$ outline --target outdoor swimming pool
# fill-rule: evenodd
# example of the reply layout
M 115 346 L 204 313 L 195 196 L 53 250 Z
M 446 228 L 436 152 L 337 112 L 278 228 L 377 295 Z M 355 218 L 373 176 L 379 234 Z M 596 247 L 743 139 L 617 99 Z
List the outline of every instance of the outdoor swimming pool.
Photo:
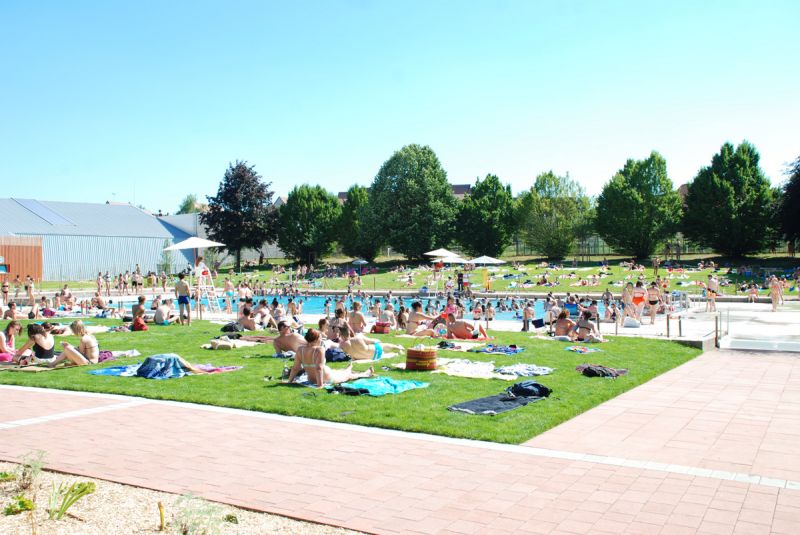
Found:
M 299 305 L 302 301 L 302 314 L 321 315 L 325 313 L 325 303 L 330 299 L 330 311 L 333 315 L 335 303 L 339 296 L 310 295 L 292 298 Z M 494 298 L 490 300 L 495 307 L 495 319 L 507 321 L 521 320 L 522 307 L 526 304 L 524 299 L 516 299 L 515 302 L 520 309 L 512 310 L 512 299 Z M 423 311 L 432 301 L 440 312 L 446 303 L 445 298 L 424 298 L 394 297 L 390 300 L 396 312 L 401 305 L 410 308 L 411 303 L 418 300 L 423 304 Z M 346 297 L 345 302 L 348 310 L 352 309 L 353 302 L 358 301 L 362 303 L 362 311 L 367 311 L 374 302 L 372 298 L 358 298 Z M 285 296 L 256 296 L 253 301 L 257 303 L 263 299 L 270 303 L 277 300 L 285 309 L 291 297 Z M 544 300 L 538 299 L 534 302 L 535 317 L 540 318 L 544 316 Z M 470 319 L 472 315 L 471 311 L 475 300 L 471 299 L 465 299 L 460 301 L 465 307 L 465 318 Z M 569 306 L 572 317 L 577 316 L 577 305 Z M 232 306 L 234 312 L 238 311 L 238 301 L 233 301 Z M 379 297 L 382 308 L 387 302 L 387 298 Z M 125 302 L 125 308 L 130 310 L 133 304 L 132 302 Z M 219 299 L 220 308 L 224 310 L 225 304 L 223 299 Z M 605 311 L 602 302 L 599 306 L 600 315 Z M 145 307 L 149 310 L 152 300 L 145 302 Z M 503 303 L 510 310 L 500 310 Z M 196 307 L 196 302 L 192 300 L 192 309 Z M 482 303 L 486 303 L 486 299 L 477 299 Z M 207 306 L 207 300 L 200 301 Z

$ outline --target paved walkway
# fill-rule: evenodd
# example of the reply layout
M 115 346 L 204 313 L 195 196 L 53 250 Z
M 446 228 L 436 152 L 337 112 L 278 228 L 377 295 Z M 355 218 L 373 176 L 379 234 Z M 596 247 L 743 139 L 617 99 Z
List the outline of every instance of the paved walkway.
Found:
M 800 360 L 793 355 L 716 352 L 704 355 L 517 447 L 365 428 L 242 411 L 114 396 L 0 387 L 0 459 L 11 460 L 33 449 L 47 449 L 49 468 L 177 493 L 190 492 L 221 502 L 374 533 L 787 533 L 800 533 Z

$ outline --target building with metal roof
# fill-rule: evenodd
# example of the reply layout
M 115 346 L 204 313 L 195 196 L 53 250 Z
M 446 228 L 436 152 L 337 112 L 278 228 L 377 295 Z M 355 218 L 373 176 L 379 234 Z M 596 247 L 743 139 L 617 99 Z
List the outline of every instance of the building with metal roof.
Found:
M 42 280 L 85 280 L 94 278 L 98 272 L 120 273 L 134 269 L 137 263 L 143 272 L 158 271 L 165 258 L 163 248 L 190 235 L 178 229 L 170 229 L 149 213 L 129 204 L 113 204 L 83 203 L 10 198 L 0 199 L 0 236 L 17 236 L 40 237 L 42 241 L 43 271 Z M 181 257 L 175 264 L 181 268 L 185 266 L 185 260 Z

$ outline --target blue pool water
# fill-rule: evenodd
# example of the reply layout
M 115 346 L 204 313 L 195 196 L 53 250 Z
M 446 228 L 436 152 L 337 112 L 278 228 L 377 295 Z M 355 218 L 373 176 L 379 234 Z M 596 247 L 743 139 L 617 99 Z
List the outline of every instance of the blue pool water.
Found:
M 302 314 L 324 314 L 326 301 L 330 298 L 330 311 L 332 315 L 338 295 L 329 297 L 318 295 L 293 298 L 296 303 L 302 302 Z M 521 320 L 521 308 L 525 305 L 525 300 L 516 299 L 519 310 L 500 310 L 500 304 L 504 303 L 510 309 L 512 305 L 511 299 L 498 299 L 490 299 L 495 307 L 495 319 L 508 321 Z M 396 312 L 402 304 L 408 309 L 414 301 L 419 300 L 423 306 L 423 311 L 432 300 L 440 312 L 447 301 L 442 298 L 427 298 L 413 299 L 403 296 L 401 304 L 400 297 L 392 297 L 392 303 Z M 368 310 L 374 301 L 367 298 L 348 298 L 344 299 L 348 310 L 350 310 L 355 299 L 362 303 L 362 311 Z M 276 299 L 285 309 L 290 297 L 264 296 L 253 298 L 256 305 L 262 298 L 269 303 Z M 534 306 L 536 317 L 541 318 L 544 313 L 544 303 L 543 299 L 536 299 Z M 472 318 L 471 312 L 473 300 L 465 299 L 460 301 L 465 305 L 465 318 Z M 233 311 L 238 311 L 238 301 L 236 300 L 232 303 Z M 570 312 L 573 317 L 577 315 L 577 308 L 575 306 Z M 380 296 L 381 305 L 385 306 L 387 299 Z M 604 314 L 604 309 L 601 302 L 599 306 L 600 315 Z M 220 308 L 224 310 L 225 306 L 224 300 L 220 299 Z M 147 301 L 144 306 L 149 309 L 152 301 Z M 131 309 L 133 302 L 125 305 L 127 309 Z M 203 299 L 201 303 L 208 305 L 207 300 Z M 192 301 L 192 309 L 197 304 Z M 480 301 L 484 303 L 487 301 L 481 299 Z

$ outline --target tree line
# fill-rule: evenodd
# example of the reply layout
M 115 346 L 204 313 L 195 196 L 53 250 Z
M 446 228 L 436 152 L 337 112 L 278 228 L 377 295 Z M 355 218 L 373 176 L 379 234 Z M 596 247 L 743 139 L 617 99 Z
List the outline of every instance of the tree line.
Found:
M 796 216 L 800 201 L 800 158 L 789 167 L 784 185 L 773 189 L 759 165 L 759 154 L 749 142 L 736 146 L 726 142 L 688 185 L 683 199 L 668 176 L 665 159 L 655 150 L 644 160 L 629 159 L 610 179 L 596 198 L 590 197 L 575 179 L 548 171 L 537 176 L 530 188 L 514 198 L 510 187 L 493 174 L 478 179 L 463 200 L 456 199 L 439 159 L 430 147 L 411 144 L 398 150 L 380 167 L 369 188 L 353 185 L 343 203 L 321 185 L 297 185 L 277 210 L 272 208 L 273 193 L 252 165 L 240 161 L 230 164 L 215 196 L 207 196 L 208 206 L 200 215 L 212 239 L 223 242 L 236 257 L 238 268 L 241 249 L 260 247 L 264 242 L 275 243 L 291 258 L 310 263 L 332 252 L 337 243 L 344 254 L 372 261 L 386 245 L 410 259 L 423 259 L 425 251 L 458 243 L 468 255 L 500 256 L 517 238 L 544 257 L 556 260 L 568 257 L 576 242 L 597 234 L 618 253 L 645 260 L 681 232 L 688 241 L 731 257 L 741 257 L 768 249 L 783 239 L 793 243 L 800 239 L 800 218 Z

